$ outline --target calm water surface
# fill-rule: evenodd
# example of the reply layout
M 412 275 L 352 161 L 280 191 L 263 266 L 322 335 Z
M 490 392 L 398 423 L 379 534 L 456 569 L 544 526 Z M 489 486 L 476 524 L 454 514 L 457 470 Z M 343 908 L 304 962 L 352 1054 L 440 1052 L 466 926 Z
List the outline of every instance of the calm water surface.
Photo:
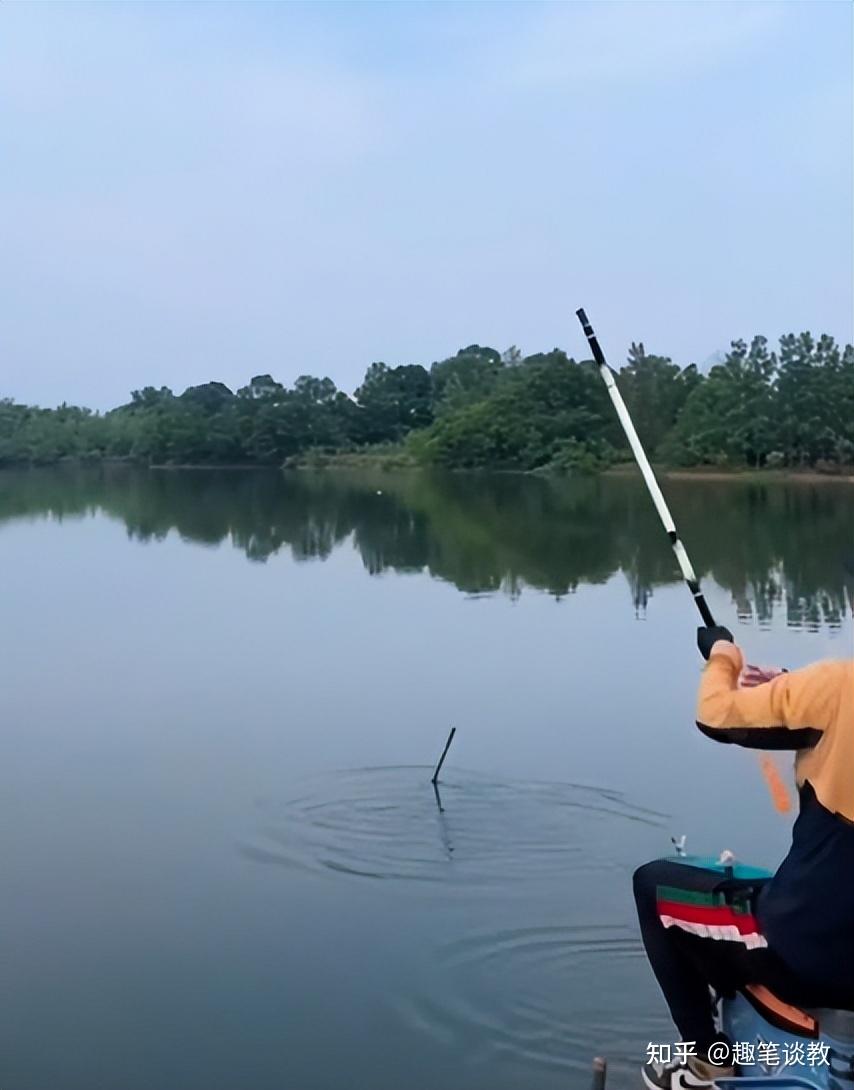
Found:
M 630 898 L 630 872 L 685 832 L 694 851 L 731 848 L 743 859 L 774 866 L 786 849 L 789 821 L 774 813 L 753 755 L 710 744 L 691 725 L 698 666 L 693 608 L 642 490 L 634 480 L 556 482 L 517 478 L 112 471 L 0 473 L 0 563 L 3 572 L 2 881 L 0 1084 L 10 1090 L 507 1090 L 585 1087 L 592 1054 L 604 1052 L 624 1079 L 649 1040 L 670 1040 L 668 1022 L 640 949 Z M 754 662 L 795 664 L 852 653 L 851 578 L 841 566 L 854 538 L 854 489 L 843 485 L 795 486 L 672 482 L 666 489 L 717 616 L 732 626 Z M 458 728 L 437 802 L 428 780 L 451 724 Z

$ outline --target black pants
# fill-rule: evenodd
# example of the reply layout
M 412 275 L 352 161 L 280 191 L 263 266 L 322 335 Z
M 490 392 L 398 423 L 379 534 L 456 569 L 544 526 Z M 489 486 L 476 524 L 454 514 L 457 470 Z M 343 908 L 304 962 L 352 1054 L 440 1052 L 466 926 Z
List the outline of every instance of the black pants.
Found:
M 727 995 L 747 984 L 764 984 L 786 1002 L 797 1004 L 808 1002 L 792 975 L 776 955 L 766 947 L 748 949 L 742 942 L 701 937 L 674 926 L 664 927 L 657 910 L 657 893 L 659 886 L 700 893 L 724 893 L 726 897 L 754 900 L 764 882 L 727 879 L 723 873 L 661 859 L 642 866 L 634 874 L 634 890 L 642 936 L 646 952 L 682 1040 L 695 1042 L 701 1056 L 718 1037 L 715 1028 L 710 987 L 719 994 Z

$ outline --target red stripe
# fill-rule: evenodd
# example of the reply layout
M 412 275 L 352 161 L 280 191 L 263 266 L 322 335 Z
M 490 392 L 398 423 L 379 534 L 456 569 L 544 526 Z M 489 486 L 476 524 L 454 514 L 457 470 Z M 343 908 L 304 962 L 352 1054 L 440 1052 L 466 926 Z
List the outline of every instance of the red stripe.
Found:
M 704 924 L 714 926 L 735 926 L 741 934 L 761 933 L 758 922 L 753 915 L 736 913 L 726 904 L 718 906 L 706 906 L 659 900 L 656 905 L 659 916 L 665 915 L 687 922 Z

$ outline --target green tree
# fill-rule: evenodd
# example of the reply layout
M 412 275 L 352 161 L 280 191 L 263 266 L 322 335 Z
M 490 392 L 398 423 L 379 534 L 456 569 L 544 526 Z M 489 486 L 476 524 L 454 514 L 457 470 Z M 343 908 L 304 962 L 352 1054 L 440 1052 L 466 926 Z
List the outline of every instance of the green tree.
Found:
M 255 400 L 262 399 L 279 399 L 284 393 L 284 388 L 282 384 L 275 380 L 268 373 L 263 375 L 253 376 L 247 386 L 238 389 L 237 396 L 241 398 Z
M 362 410 L 358 440 L 369 443 L 399 440 L 411 430 L 428 426 L 433 418 L 432 405 L 432 391 L 429 373 L 421 365 L 403 365 L 392 368 L 381 362 L 374 362 L 368 369 L 361 385 L 356 391 L 355 398 Z
M 849 345 L 842 353 L 833 338 L 825 335 L 816 342 L 807 332 L 799 336 L 789 335 L 781 338 L 779 372 L 776 384 L 776 406 L 780 424 L 781 449 L 791 465 L 814 465 L 819 462 L 849 463 L 854 461 L 854 349 Z
M 454 468 L 500 468 L 533 469 L 546 466 L 554 459 L 566 459 L 568 441 L 573 441 L 572 458 L 578 458 L 580 443 L 592 454 L 597 465 L 611 457 L 614 447 L 621 444 L 619 429 L 602 383 L 592 365 L 576 363 L 557 348 L 551 353 L 532 356 L 511 370 L 488 398 L 440 418 L 416 448 L 427 462 Z
M 681 368 L 666 357 L 647 354 L 642 343 L 633 343 L 630 348 L 627 365 L 622 368 L 617 377 L 617 381 L 642 442 L 650 455 L 655 455 L 662 441 L 674 425 L 690 394 L 702 381 L 695 365 Z
M 432 364 L 431 373 L 433 409 L 436 416 L 457 410 L 487 397 L 494 389 L 504 368 L 502 357 L 496 350 L 471 344 L 448 359 Z
M 712 368 L 706 380 L 696 386 L 688 397 L 676 425 L 661 451 L 667 459 L 689 465 L 704 464 L 762 466 L 778 440 L 779 430 L 775 414 L 773 381 L 776 370 L 776 356 L 768 351 L 765 337 L 755 337 L 749 346 L 743 341 L 734 341 L 724 362 Z

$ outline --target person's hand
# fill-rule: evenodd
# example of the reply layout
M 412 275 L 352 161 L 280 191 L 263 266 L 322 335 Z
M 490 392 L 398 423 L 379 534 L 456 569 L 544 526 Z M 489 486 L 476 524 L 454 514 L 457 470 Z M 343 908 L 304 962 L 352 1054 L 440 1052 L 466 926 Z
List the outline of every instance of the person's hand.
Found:
M 703 658 L 707 660 L 715 643 L 721 639 L 734 644 L 734 639 L 730 631 L 725 626 L 700 626 L 697 631 L 697 646 Z

